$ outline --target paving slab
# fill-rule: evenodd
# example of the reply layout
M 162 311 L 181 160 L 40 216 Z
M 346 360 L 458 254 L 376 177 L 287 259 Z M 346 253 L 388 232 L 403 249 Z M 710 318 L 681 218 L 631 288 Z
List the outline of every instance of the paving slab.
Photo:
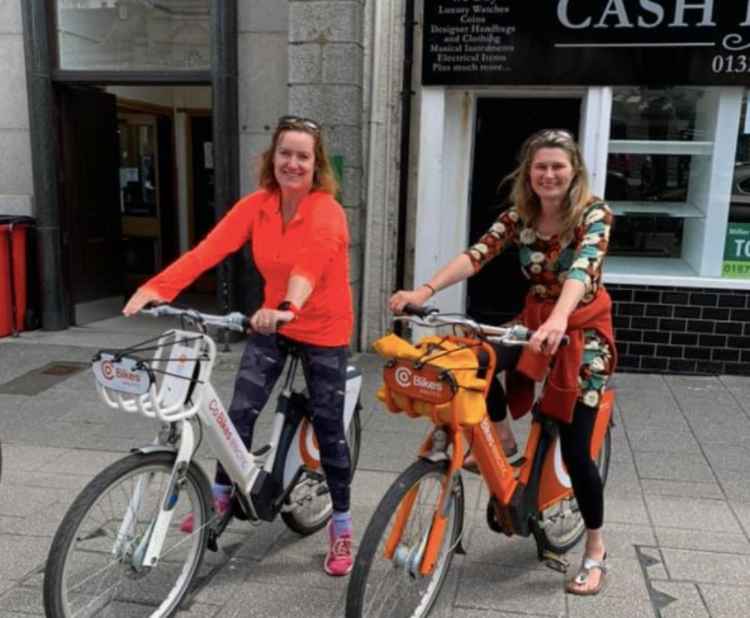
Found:
M 480 478 L 465 474 L 466 505 L 465 556 L 456 556 L 433 615 L 440 618 L 527 616 L 604 616 L 617 618 L 682 616 L 741 617 L 750 615 L 750 495 L 750 378 L 724 376 L 716 378 L 630 374 L 617 375 L 617 396 L 610 475 L 605 494 L 605 535 L 612 567 L 610 585 L 602 596 L 584 599 L 563 593 L 564 576 L 538 563 L 533 539 L 499 536 L 485 526 L 487 490 Z M 99 471 L 133 447 L 150 441 L 153 427 L 141 417 L 114 414 L 99 403 L 86 371 L 64 380 L 35 397 L 0 395 L 0 438 L 3 442 L 3 477 L 0 486 L 0 556 L 15 556 L 13 561 L 0 560 L 0 618 L 41 616 L 42 573 L 51 537 L 76 493 Z M 242 522 L 233 523 L 220 542 L 221 552 L 208 555 L 193 595 L 177 615 L 181 618 L 240 616 L 343 616 L 347 579 L 330 579 L 320 570 L 325 550 L 325 531 L 303 538 L 289 531 L 280 520 L 254 528 Z M 364 371 L 362 454 L 352 490 L 352 508 L 355 524 L 355 547 L 381 497 L 399 473 L 414 460 L 414 454 L 430 424 L 385 412 L 375 398 L 383 361 L 369 353 L 352 359 Z M 57 333 L 26 333 L 20 340 L 0 340 L 0 384 L 54 360 L 86 362 L 97 347 L 129 344 L 161 331 L 163 322 L 147 319 L 126 322 L 118 318 L 99 325 Z M 219 357 L 213 381 L 228 404 L 242 347 L 240 342 Z M 258 421 L 256 446 L 266 437 L 273 417 L 267 409 Z M 210 476 L 216 463 L 205 444 L 199 452 L 200 462 Z M 529 429 L 529 417 L 513 425 L 520 443 Z M 581 559 L 581 544 L 568 553 L 572 571 Z
M 679 481 L 672 481 L 656 479 L 642 479 L 641 484 L 644 495 L 669 496 L 679 498 L 683 498 L 689 496 L 700 499 L 701 498 L 722 500 L 726 497 L 719 483 L 715 480 L 703 482 Z
M 726 502 L 722 500 L 710 500 L 687 497 L 683 498 L 649 495 L 644 498 L 651 517 L 655 526 L 691 529 L 698 531 L 706 529 L 717 530 L 732 533 L 742 533 L 737 520 Z
M 690 581 L 698 583 L 735 586 L 744 588 L 746 594 L 750 594 L 750 556 L 745 554 L 725 553 L 663 548 L 662 552 L 670 577 L 675 580 Z
M 691 583 L 681 583 L 661 581 L 654 581 L 653 586 L 655 597 L 662 602 L 657 601 L 660 618 L 711 618 L 708 610 L 696 585 Z
M 733 618 L 750 616 L 750 592 L 747 588 L 743 588 L 728 586 L 705 584 L 699 584 L 698 587 L 704 599 L 712 618 Z
M 750 554 L 750 542 L 744 533 L 733 534 L 704 529 L 696 530 L 687 530 L 661 527 L 657 525 L 654 530 L 659 546 L 663 548 L 698 550 L 710 552 Z

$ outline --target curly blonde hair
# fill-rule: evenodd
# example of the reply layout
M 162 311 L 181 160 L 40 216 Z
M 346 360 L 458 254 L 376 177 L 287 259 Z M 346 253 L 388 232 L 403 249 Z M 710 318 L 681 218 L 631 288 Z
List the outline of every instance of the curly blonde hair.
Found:
M 308 119 L 285 116 L 280 119 L 279 124 L 274 132 L 270 146 L 261 155 L 260 162 L 259 179 L 258 183 L 260 187 L 269 191 L 279 191 L 279 185 L 274 172 L 274 155 L 283 134 L 289 131 L 296 131 L 306 133 L 312 136 L 314 140 L 314 166 L 312 190 L 323 191 L 334 196 L 338 193 L 339 186 L 322 137 L 320 126 L 315 122 Z
M 574 176 L 563 204 L 561 237 L 571 235 L 574 228 L 580 224 L 585 207 L 590 204 L 593 198 L 590 188 L 588 174 L 580 148 L 570 132 L 560 129 L 544 129 L 533 134 L 526 140 L 521 148 L 519 158 L 519 166 L 502 181 L 512 182 L 510 200 L 517 209 L 522 219 L 533 227 L 541 213 L 541 202 L 532 188 L 530 178 L 531 166 L 535 155 L 541 148 L 557 148 L 563 150 L 568 156 L 574 172 Z

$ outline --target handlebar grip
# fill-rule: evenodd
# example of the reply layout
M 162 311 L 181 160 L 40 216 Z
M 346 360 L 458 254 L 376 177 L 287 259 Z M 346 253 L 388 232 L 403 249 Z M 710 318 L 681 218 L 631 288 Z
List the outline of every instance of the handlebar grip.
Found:
M 535 331 L 531 330 L 520 324 L 512 326 L 512 338 L 519 341 L 524 341 L 528 342 L 531 338 L 534 335 Z M 563 335 L 559 345 L 562 347 L 568 345 L 570 341 L 570 337 L 567 335 Z
M 249 317 L 239 312 L 232 312 L 226 316 L 228 323 L 228 328 L 241 332 L 248 332 L 251 328 Z
M 406 315 L 411 315 L 423 318 L 427 317 L 432 314 L 438 312 L 438 308 L 426 305 L 421 306 L 410 303 L 408 303 L 402 308 L 402 313 Z

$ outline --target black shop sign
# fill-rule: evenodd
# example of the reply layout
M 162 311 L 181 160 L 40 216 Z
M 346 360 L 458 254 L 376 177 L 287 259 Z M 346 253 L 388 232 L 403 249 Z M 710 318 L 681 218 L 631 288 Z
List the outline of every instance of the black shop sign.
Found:
M 750 0 L 424 0 L 422 80 L 424 85 L 479 85 L 502 84 L 535 85 L 750 85 Z

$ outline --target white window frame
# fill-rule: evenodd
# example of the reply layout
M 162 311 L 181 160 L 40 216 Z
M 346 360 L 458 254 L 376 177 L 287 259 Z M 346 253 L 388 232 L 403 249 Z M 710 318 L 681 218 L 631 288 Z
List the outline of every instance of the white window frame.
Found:
M 417 176 L 415 202 L 413 287 L 422 284 L 469 245 L 469 204 L 473 159 L 477 101 L 478 97 L 517 98 L 580 98 L 582 102 L 579 135 L 584 158 L 591 175 L 592 190 L 597 195 L 605 195 L 612 105 L 612 87 L 422 87 L 420 91 Z M 607 257 L 604 270 L 604 283 L 724 289 L 750 289 L 750 280 L 720 278 L 732 180 L 726 170 L 733 169 L 744 87 L 716 88 L 720 98 L 713 119 L 714 140 L 709 144 L 673 143 L 667 147 L 700 149 L 710 166 L 710 181 L 705 189 L 707 212 L 698 219 L 686 219 L 683 259 Z M 465 311 L 466 285 L 461 283 L 439 293 L 435 302 L 445 311 Z M 629 146 L 615 143 L 616 147 L 624 148 Z
M 604 282 L 637 285 L 656 285 L 726 289 L 750 289 L 750 280 L 726 279 L 721 277 L 725 239 L 731 198 L 732 173 L 726 173 L 734 168 L 737 140 L 744 87 L 707 87 L 704 102 L 709 107 L 698 117 L 705 121 L 705 126 L 699 127 L 703 133 L 714 136 L 712 140 L 701 142 L 616 140 L 608 141 L 607 153 L 670 154 L 695 155 L 691 162 L 690 185 L 690 203 L 680 204 L 654 203 L 654 208 L 669 210 L 684 219 L 682 258 L 660 258 L 609 256 L 605 261 Z M 600 127 L 611 126 L 611 108 L 612 88 L 606 87 L 610 92 L 610 105 L 602 108 Z M 619 216 L 625 215 L 630 205 L 626 201 L 610 204 Z M 643 210 L 645 204 L 632 204 L 634 210 Z M 606 157 L 602 169 L 606 178 Z
M 582 101 L 579 131 L 581 135 L 591 136 L 583 144 L 587 164 L 603 156 L 606 164 L 606 150 L 602 150 L 597 137 L 598 129 L 592 129 L 592 123 L 599 114 L 601 101 L 592 95 L 602 96 L 601 90 L 583 87 L 533 87 L 475 88 L 421 87 L 419 109 L 418 167 L 417 174 L 414 269 L 413 287 L 426 282 L 437 270 L 467 248 L 473 239 L 469 239 L 469 202 L 472 176 L 477 99 L 481 97 L 508 98 L 576 98 Z M 462 282 L 438 293 L 437 301 L 443 311 L 465 312 L 466 283 Z

